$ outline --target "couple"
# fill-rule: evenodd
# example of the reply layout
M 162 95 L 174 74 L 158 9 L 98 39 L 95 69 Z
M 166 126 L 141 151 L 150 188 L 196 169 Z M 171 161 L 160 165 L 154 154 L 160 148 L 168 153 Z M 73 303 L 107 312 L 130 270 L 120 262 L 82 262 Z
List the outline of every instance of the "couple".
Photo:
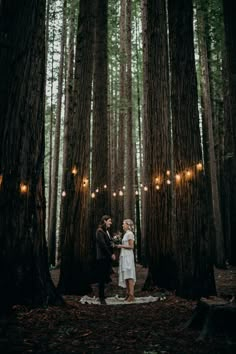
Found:
M 97 270 L 99 286 L 99 297 L 101 304 L 106 304 L 105 297 L 105 283 L 109 283 L 112 270 L 112 262 L 115 258 L 114 250 L 112 244 L 112 239 L 109 233 L 109 229 L 112 223 L 111 217 L 108 215 L 104 215 L 101 219 L 99 226 L 96 232 L 96 248 Z M 126 289 L 126 294 L 125 301 L 130 302 L 134 302 L 134 287 L 136 279 L 134 256 L 134 236 L 133 232 L 134 226 L 132 219 L 125 219 L 122 226 L 125 233 L 122 240 L 122 244 L 114 246 L 121 249 L 119 260 L 119 280 L 118 285 Z

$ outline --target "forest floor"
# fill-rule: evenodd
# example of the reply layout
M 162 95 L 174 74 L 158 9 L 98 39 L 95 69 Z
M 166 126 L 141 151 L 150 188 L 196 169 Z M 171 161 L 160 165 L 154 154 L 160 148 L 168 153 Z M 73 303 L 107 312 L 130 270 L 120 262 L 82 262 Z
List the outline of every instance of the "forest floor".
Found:
M 223 334 L 201 340 L 199 339 L 200 331 L 184 327 L 192 315 L 196 305 L 195 301 L 187 301 L 172 294 L 154 288 L 151 292 L 141 291 L 147 274 L 147 269 L 137 264 L 137 281 L 135 289 L 135 298 L 147 296 L 165 296 L 162 301 L 139 304 L 107 305 L 82 304 L 79 296 L 64 296 L 65 306 L 32 309 L 22 306 L 14 306 L 14 319 L 8 325 L 5 335 L 5 340 L 0 334 L 0 349 L 1 354 L 10 353 L 49 353 L 58 354 L 81 353 L 132 353 L 155 354 L 225 354 L 236 353 L 236 343 L 228 340 Z M 218 296 L 230 300 L 236 293 L 236 267 L 230 267 L 224 270 L 215 269 L 215 273 Z M 107 287 L 106 296 L 124 295 L 124 290 L 117 287 L 117 268 L 114 267 L 113 282 Z M 59 270 L 51 271 L 53 282 L 57 283 L 59 275 Z M 96 288 L 91 296 L 96 295 Z

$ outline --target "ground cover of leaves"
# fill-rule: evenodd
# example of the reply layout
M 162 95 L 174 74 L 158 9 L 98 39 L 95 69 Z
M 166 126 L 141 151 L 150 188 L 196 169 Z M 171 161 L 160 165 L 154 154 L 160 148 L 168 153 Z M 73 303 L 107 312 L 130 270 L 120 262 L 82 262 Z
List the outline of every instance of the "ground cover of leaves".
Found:
M 79 353 L 132 353 L 155 354 L 208 354 L 230 354 L 235 352 L 235 345 L 227 341 L 226 337 L 220 336 L 199 340 L 199 331 L 185 328 L 186 323 L 191 317 L 196 305 L 195 301 L 187 301 L 160 289 L 154 289 L 150 292 L 141 290 L 146 276 L 146 269 L 138 265 L 137 272 L 136 296 L 165 296 L 166 300 L 142 304 L 116 305 L 111 306 L 105 305 L 80 304 L 80 296 L 64 296 L 65 305 L 60 307 L 52 306 L 45 308 L 32 309 L 22 306 L 14 306 L 15 317 L 9 322 L 5 347 L 5 351 L 1 354 L 10 353 L 52 353 L 56 354 Z M 215 270 L 218 294 L 230 299 L 236 290 L 236 269 L 231 268 L 224 270 Z M 113 281 L 107 289 L 107 296 L 123 295 L 123 289 L 117 287 L 117 269 L 114 267 Z M 52 275 L 55 284 L 58 280 L 59 270 L 53 270 Z M 96 287 L 92 295 L 96 295 Z

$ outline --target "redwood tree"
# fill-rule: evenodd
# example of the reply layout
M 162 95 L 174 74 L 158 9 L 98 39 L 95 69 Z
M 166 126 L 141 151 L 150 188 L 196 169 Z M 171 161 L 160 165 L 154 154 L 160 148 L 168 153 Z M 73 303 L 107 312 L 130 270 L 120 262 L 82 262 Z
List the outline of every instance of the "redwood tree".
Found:
M 236 113 L 236 41 L 235 37 L 236 29 L 236 24 L 234 15 L 236 8 L 236 3 L 232 0 L 223 0 L 225 35 L 226 59 L 226 73 L 225 78 L 227 79 L 227 83 L 225 87 L 225 100 L 228 104 L 225 104 L 225 123 L 226 127 L 225 134 L 225 151 L 224 170 L 225 208 L 226 206 L 225 215 L 225 226 L 226 236 L 230 241 L 230 250 L 229 259 L 231 264 L 236 265 L 236 123 L 235 119 Z
M 23 4 L 16 0 L 0 2 L 0 12 L 1 34 L 5 33 L 1 38 L 0 65 L 0 169 L 1 173 L 0 194 L 0 251 L 1 295 L 0 303 L 2 307 L 7 304 L 20 303 L 38 305 L 54 302 L 58 298 L 49 274 L 45 236 L 45 205 L 43 172 L 44 152 L 44 110 L 45 74 L 45 0 L 28 1 Z
M 107 0 L 101 0 L 97 2 L 95 39 L 94 50 L 95 55 L 94 60 L 94 71 L 93 94 L 93 100 L 94 104 L 93 109 L 93 126 L 92 163 L 92 189 L 93 193 L 99 187 L 99 192 L 97 193 L 92 205 L 93 210 L 92 211 L 93 216 L 91 222 L 93 222 L 92 232 L 95 234 L 95 228 L 103 215 L 110 213 L 110 202 L 108 198 L 108 189 L 110 192 L 110 187 L 108 169 L 108 117 L 107 106 L 108 64 L 107 35 L 107 24 L 108 2 Z
M 146 88 L 144 89 L 146 101 L 146 115 L 143 127 L 145 140 L 144 143 L 144 165 L 146 181 L 143 181 L 147 188 L 144 209 L 146 210 L 145 221 L 145 226 L 149 272 L 148 280 L 155 285 L 173 288 L 172 279 L 173 279 L 174 267 L 171 234 L 171 202 L 170 187 L 168 183 L 170 166 L 170 147 L 169 124 L 169 89 L 168 66 L 167 36 L 166 13 L 165 0 L 147 0 L 147 35 L 146 39 L 147 49 L 147 67 L 144 73 L 148 76 L 144 78 Z M 149 281 L 145 285 L 150 286 Z
M 204 296 L 215 294 L 215 286 L 211 253 L 209 234 L 209 219 L 207 201 L 207 190 L 203 171 L 200 165 L 196 166 L 202 159 L 201 145 L 199 125 L 197 87 L 194 56 L 193 33 L 193 16 L 192 1 L 186 0 L 168 0 L 169 20 L 169 31 L 171 82 L 172 93 L 171 100 L 173 123 L 173 146 L 176 172 L 178 176 L 176 180 L 176 219 L 175 246 L 177 277 L 176 290 L 178 295 L 189 298 Z
M 93 55 L 94 23 L 95 18 L 94 9 L 94 4 L 92 5 L 86 0 L 80 0 L 77 36 L 75 66 L 74 91 L 73 96 L 74 107 L 72 132 L 69 156 L 71 156 L 71 169 L 70 173 L 71 179 L 67 192 L 68 204 L 68 217 L 62 246 L 62 255 L 59 288 L 64 293 L 77 293 L 84 294 L 90 289 L 88 282 L 89 261 L 91 250 L 91 240 L 89 234 L 89 226 L 88 222 L 89 208 L 89 164 L 90 142 L 90 119 Z

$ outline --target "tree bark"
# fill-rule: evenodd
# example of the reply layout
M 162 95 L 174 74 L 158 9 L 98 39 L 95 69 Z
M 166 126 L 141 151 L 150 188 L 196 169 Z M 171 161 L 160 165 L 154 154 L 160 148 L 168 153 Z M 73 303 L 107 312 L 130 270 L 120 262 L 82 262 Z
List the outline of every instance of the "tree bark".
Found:
M 217 169 L 215 150 L 215 144 L 213 132 L 213 115 L 211 101 L 210 83 L 209 79 L 208 60 L 208 55 L 206 39 L 206 26 L 205 20 L 204 5 L 200 3 L 197 7 L 197 23 L 198 31 L 199 53 L 201 72 L 201 89 L 202 95 L 203 123 L 207 135 L 206 138 L 207 140 L 204 145 L 208 151 L 206 155 L 209 158 L 204 163 L 209 165 L 211 194 L 211 198 L 213 218 L 215 253 L 215 262 L 216 266 L 223 268 L 225 264 L 224 241 L 220 205 L 219 190 L 218 186 Z
M 14 304 L 39 305 L 58 302 L 62 303 L 62 299 L 57 294 L 49 274 L 46 242 L 45 237 L 45 204 L 43 171 L 44 151 L 44 110 L 45 74 L 45 0 L 39 0 L 22 5 L 17 1 L 1 1 L 0 6 L 0 21 L 2 25 L 3 37 L 3 49 L 0 53 L 0 73 L 1 77 L 0 90 L 0 169 L 2 176 L 0 207 L 0 273 L 2 285 L 0 296 L 1 311 Z
M 176 288 L 176 294 L 186 298 L 193 298 L 212 295 L 216 293 L 213 269 L 213 261 L 211 251 L 212 244 L 210 239 L 209 220 L 207 213 L 207 191 L 203 170 L 197 170 L 196 166 L 202 159 L 198 111 L 197 86 L 195 68 L 193 38 L 193 17 L 192 2 L 187 0 L 181 0 L 177 2 L 173 0 L 169 0 L 168 4 L 169 20 L 169 31 L 171 82 L 172 93 L 171 102 L 173 122 L 173 147 L 175 159 L 175 171 L 180 179 L 176 181 L 176 223 L 175 246 L 177 279 Z
M 170 176 L 166 172 L 170 170 L 169 103 L 169 83 L 168 60 L 166 10 L 165 0 L 147 0 L 147 67 L 145 71 L 148 76 L 143 78 L 147 85 L 146 98 L 147 115 L 144 124 L 144 162 L 143 167 L 146 172 L 146 181 L 142 181 L 148 189 L 146 193 L 144 208 L 146 210 L 145 223 L 147 246 L 147 253 L 149 270 L 149 274 L 146 282 L 146 286 L 155 285 L 169 289 L 174 289 L 175 271 L 172 246 L 171 225 L 171 199 L 170 186 L 168 183 Z M 150 279 L 151 284 L 148 283 Z
M 60 48 L 60 59 L 58 79 L 57 105 L 56 116 L 56 121 L 54 141 L 54 151 L 52 171 L 51 187 L 51 199 L 50 203 L 49 224 L 48 242 L 49 258 L 49 265 L 55 265 L 56 257 L 56 248 L 57 218 L 58 182 L 59 160 L 60 145 L 61 125 L 61 110 L 63 90 L 63 82 L 64 62 L 64 58 L 66 38 L 66 20 L 67 0 L 64 0 L 63 5 L 63 9 L 62 30 Z
M 88 273 L 91 256 L 91 246 L 92 242 L 89 231 L 88 214 L 89 216 L 89 187 L 90 145 L 90 124 L 91 102 L 92 73 L 93 65 L 93 49 L 95 17 L 94 8 L 87 0 L 80 0 L 79 14 L 77 35 L 75 69 L 74 94 L 74 109 L 72 135 L 71 168 L 74 167 L 71 176 L 71 181 L 68 190 L 68 219 L 65 231 L 65 236 L 62 251 L 62 257 L 60 277 L 58 286 L 61 292 L 65 294 L 85 294 L 90 290 Z
M 234 12 L 236 9 L 236 3 L 232 0 L 224 0 L 223 3 L 224 13 L 225 35 L 226 57 L 226 61 L 228 86 L 226 90 L 226 97 L 228 97 L 228 109 L 225 113 L 225 118 L 227 126 L 232 128 L 233 142 L 232 151 L 225 145 L 227 154 L 225 154 L 225 181 L 227 182 L 229 194 L 228 193 L 230 210 L 228 217 L 230 227 L 229 232 L 229 236 L 231 243 L 229 260 L 231 264 L 236 265 L 236 123 L 235 119 L 236 113 L 236 41 L 235 37 L 236 29 L 236 25 L 234 16 Z M 226 131 L 226 136 L 227 140 L 231 138 L 227 136 L 230 131 Z
M 102 216 L 110 213 L 110 198 L 108 198 L 108 191 L 110 191 L 109 171 L 108 140 L 109 133 L 108 124 L 108 87 L 108 56 L 107 37 L 108 33 L 107 20 L 108 3 L 107 0 L 100 0 L 98 2 L 96 14 L 96 28 L 94 48 L 95 57 L 94 58 L 94 71 L 93 94 L 93 100 L 94 104 L 93 109 L 93 122 L 92 165 L 92 189 L 93 193 L 99 187 L 99 191 L 94 199 L 92 206 L 93 210 L 92 211 L 93 217 L 91 221 L 92 231 L 93 235 L 95 235 L 96 228 Z

